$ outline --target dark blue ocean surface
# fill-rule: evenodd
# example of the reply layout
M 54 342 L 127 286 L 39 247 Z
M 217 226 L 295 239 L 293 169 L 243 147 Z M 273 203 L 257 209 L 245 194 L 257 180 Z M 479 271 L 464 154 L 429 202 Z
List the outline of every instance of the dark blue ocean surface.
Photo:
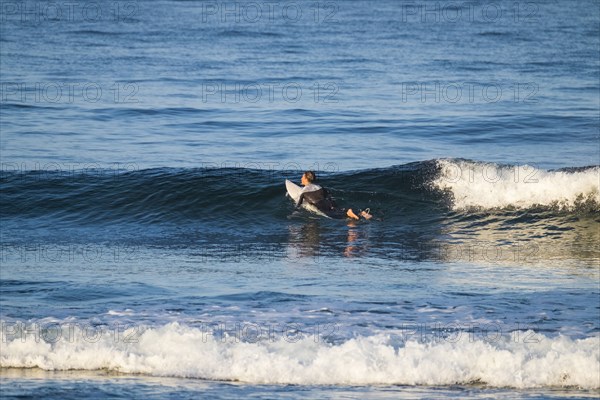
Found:
M 73 2 L 5 1 L 0 8 L 0 213 L 1 223 L 0 316 L 1 324 L 0 379 L 4 396 L 76 397 L 347 398 L 502 398 L 595 397 L 600 386 L 600 4 L 596 1 L 494 2 L 381 1 L 212 2 L 162 1 Z M 310 168 L 342 207 L 372 210 L 370 222 L 326 219 L 295 207 L 285 195 L 284 179 L 297 181 Z
M 205 162 L 221 167 L 281 166 L 293 161 L 303 168 L 330 163 L 339 170 L 380 167 L 441 157 L 458 157 L 508 163 L 535 163 L 543 167 L 598 165 L 599 51 L 598 3 L 591 1 L 514 2 L 473 2 L 460 6 L 453 2 L 351 1 L 327 2 L 219 2 L 139 1 L 110 3 L 78 2 L 73 8 L 44 2 L 7 2 L 2 9 L 2 151 L 4 160 L 26 169 L 45 168 L 47 163 L 74 164 L 100 163 L 101 168 L 117 162 L 139 166 L 196 167 Z

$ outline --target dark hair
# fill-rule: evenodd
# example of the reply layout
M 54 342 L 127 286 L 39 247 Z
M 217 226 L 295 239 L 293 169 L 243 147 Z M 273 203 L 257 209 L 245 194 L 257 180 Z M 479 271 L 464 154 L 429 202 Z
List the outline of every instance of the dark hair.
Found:
M 304 171 L 304 175 L 310 184 L 315 181 L 316 181 L 316 176 L 314 172 L 312 171 L 306 171 L 305 173 Z

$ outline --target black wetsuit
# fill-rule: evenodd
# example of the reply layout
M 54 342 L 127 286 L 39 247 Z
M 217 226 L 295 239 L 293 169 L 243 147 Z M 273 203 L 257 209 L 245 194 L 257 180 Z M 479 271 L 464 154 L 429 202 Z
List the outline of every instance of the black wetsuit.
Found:
M 296 207 L 300 207 L 303 202 L 305 201 L 317 208 L 320 211 L 332 218 L 347 218 L 346 210 L 337 208 L 337 205 L 326 189 L 315 185 L 320 189 L 303 192 L 300 196 L 296 205 Z

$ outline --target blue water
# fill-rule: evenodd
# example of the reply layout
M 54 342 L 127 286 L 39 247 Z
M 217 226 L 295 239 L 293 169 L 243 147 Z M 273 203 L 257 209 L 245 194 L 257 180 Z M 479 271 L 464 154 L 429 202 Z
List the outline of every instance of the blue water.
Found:
M 147 1 L 52 3 L 41 1 L 3 2 L 0 11 L 0 132 L 1 168 L 0 377 L 3 397 L 285 398 L 573 398 L 597 396 L 600 385 L 600 119 L 600 5 L 595 1 L 513 2 L 409 2 L 381 1 L 207 2 Z M 284 179 L 298 180 L 310 168 L 343 206 L 372 210 L 374 220 L 354 222 L 325 219 L 295 208 L 285 196 Z

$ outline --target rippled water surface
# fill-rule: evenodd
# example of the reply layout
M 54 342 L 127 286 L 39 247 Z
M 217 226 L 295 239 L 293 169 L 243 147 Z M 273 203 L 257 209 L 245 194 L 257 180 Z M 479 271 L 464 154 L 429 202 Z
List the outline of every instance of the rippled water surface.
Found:
M 385 1 L 208 2 L 148 1 L 61 4 L 38 1 L 2 3 L 0 31 L 1 230 L 0 311 L 2 341 L 0 371 L 3 395 L 55 398 L 187 398 L 191 397 L 232 398 L 575 398 L 595 397 L 600 386 L 600 200 L 599 93 L 600 9 L 596 1 L 432 3 Z M 313 169 L 341 206 L 372 210 L 370 222 L 326 219 L 297 209 L 285 195 L 284 179 L 298 181 L 304 170 Z

